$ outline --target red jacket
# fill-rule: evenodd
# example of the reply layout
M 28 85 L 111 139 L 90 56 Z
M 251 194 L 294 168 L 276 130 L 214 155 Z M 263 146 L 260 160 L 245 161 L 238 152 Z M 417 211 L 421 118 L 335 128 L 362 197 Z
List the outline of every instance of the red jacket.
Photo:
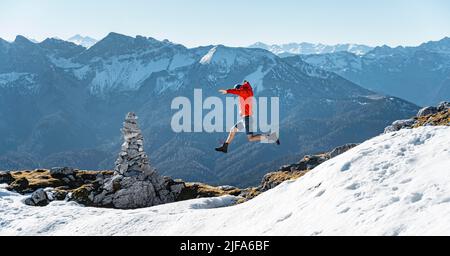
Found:
M 239 97 L 239 103 L 240 113 L 243 117 L 252 115 L 252 104 L 254 93 L 253 95 L 253 90 L 249 82 L 245 82 L 240 88 L 236 89 L 228 89 L 226 92 L 230 94 L 238 95 Z

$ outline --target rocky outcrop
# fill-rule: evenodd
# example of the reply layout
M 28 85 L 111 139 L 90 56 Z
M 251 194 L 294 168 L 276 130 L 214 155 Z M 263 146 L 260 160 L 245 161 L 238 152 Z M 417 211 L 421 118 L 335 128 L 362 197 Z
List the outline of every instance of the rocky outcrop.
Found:
M 394 121 L 391 125 L 385 128 L 384 133 L 388 133 L 397 131 L 403 129 L 408 128 L 412 128 L 416 121 L 415 119 L 407 119 L 405 120 L 398 120 Z
M 20 192 L 25 192 L 32 188 L 29 187 L 29 182 L 27 178 L 23 177 L 19 177 L 21 178 L 16 179 L 12 182 L 11 183 L 8 187 L 9 190 L 12 190 Z
M 306 155 L 298 162 L 290 165 L 286 165 L 275 171 L 267 174 L 263 178 L 259 190 L 263 192 L 273 188 L 277 186 L 283 182 L 287 180 L 296 179 L 302 176 L 307 172 L 313 169 L 324 162 L 339 155 L 344 153 L 349 150 L 358 145 L 353 143 L 351 144 L 346 144 L 342 146 L 334 148 L 332 151 L 325 153 L 313 155 Z
M 434 114 L 438 112 L 438 108 L 431 106 L 427 106 L 429 107 L 425 107 L 421 109 L 420 109 L 416 116 L 417 117 L 427 116 L 430 115 Z
M 30 171 L 13 171 L 9 172 L 7 181 L 1 182 L 0 183 L 6 183 L 10 185 L 6 188 L 23 194 L 30 193 L 42 188 L 52 188 L 56 189 L 57 198 L 61 198 L 60 193 L 68 193 L 85 184 L 89 184 L 97 182 L 97 179 L 104 179 L 104 177 L 109 177 L 113 175 L 113 171 L 85 171 L 64 167 L 57 167 L 50 170 L 42 169 L 38 169 Z M 71 171 L 63 173 L 54 171 L 59 169 L 64 169 Z
M 177 199 L 177 201 L 187 200 L 195 198 L 213 197 L 217 197 L 227 195 L 240 196 L 244 190 L 231 186 L 220 186 L 216 187 L 201 183 L 185 183 L 185 187 L 181 191 Z
M 384 133 L 388 133 L 398 131 L 402 129 L 407 129 L 416 128 L 422 126 L 426 126 L 433 125 L 431 126 L 441 125 L 450 126 L 450 102 L 441 102 L 437 107 L 431 106 L 425 107 L 418 111 L 417 115 L 411 119 L 401 120 L 394 121 L 391 125 L 385 128 Z
M 448 102 L 444 101 L 444 102 L 439 103 L 437 107 L 438 112 L 445 111 L 449 109 L 450 109 L 450 102 Z
M 50 176 L 54 178 L 60 178 L 64 179 L 66 178 L 69 180 L 75 180 L 74 176 L 75 172 L 76 171 L 72 168 L 66 167 L 53 167 L 55 168 L 51 168 L 49 172 Z
M 127 209 L 145 207 L 169 202 L 187 200 L 196 198 L 213 197 L 228 195 L 236 196 L 240 198 L 236 203 L 241 203 L 251 199 L 262 193 L 275 187 L 285 181 L 299 178 L 320 164 L 347 151 L 358 144 L 347 144 L 326 153 L 304 156 L 299 162 L 289 165 L 284 165 L 277 170 L 269 173 L 264 176 L 259 186 L 242 189 L 231 186 L 212 186 L 201 183 L 186 183 L 181 180 L 174 180 L 168 177 L 159 176 L 154 169 L 150 167 L 148 157 L 143 153 L 146 159 L 132 158 L 126 158 L 124 152 L 128 153 L 128 149 L 136 147 L 128 145 L 135 143 L 131 140 L 123 142 L 125 146 L 119 155 L 115 171 L 86 171 L 65 167 L 56 167 L 49 170 L 39 169 L 31 171 L 20 171 L 1 174 L 0 179 L 9 184 L 8 189 L 23 193 L 32 193 L 30 197 L 25 200 L 26 204 L 34 206 L 44 206 L 54 200 L 67 200 L 74 201 L 87 206 Z M 126 169 L 124 163 L 128 163 Z M 132 170 L 129 174 L 128 170 Z
M 156 171 L 150 166 L 147 155 L 143 152 L 143 145 L 140 133 L 137 127 L 132 127 L 132 131 L 137 131 L 135 136 L 125 136 L 128 131 L 123 129 L 124 137 L 125 141 L 116 163 L 115 171 L 83 171 L 66 167 L 56 167 L 49 170 L 39 170 L 20 172 L 11 172 L 12 181 L 6 173 L 0 177 L 9 181 L 9 189 L 24 193 L 33 193 L 24 203 L 35 206 L 43 206 L 54 200 L 71 200 L 87 206 L 129 209 L 144 207 L 177 201 L 208 197 L 215 197 L 229 195 L 240 197 L 237 203 L 241 203 L 251 199 L 262 193 L 275 187 L 285 181 L 299 178 L 322 163 L 347 151 L 358 144 L 348 144 L 335 148 L 331 151 L 326 153 L 304 156 L 299 162 L 289 165 L 284 165 L 277 170 L 269 173 L 264 176 L 259 186 L 242 189 L 231 186 L 212 186 L 201 183 L 186 183 L 181 180 L 174 180 L 168 177 L 159 176 Z M 141 153 L 139 158 L 129 152 L 134 149 Z M 43 188 L 47 188 L 44 192 Z

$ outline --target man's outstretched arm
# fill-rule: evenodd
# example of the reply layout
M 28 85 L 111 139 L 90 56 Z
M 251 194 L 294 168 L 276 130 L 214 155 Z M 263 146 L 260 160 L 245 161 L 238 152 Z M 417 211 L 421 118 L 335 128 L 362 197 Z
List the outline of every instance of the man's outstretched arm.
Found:
M 222 94 L 229 94 L 240 95 L 242 91 L 238 89 L 229 89 L 225 90 L 220 90 L 218 91 Z
M 231 89 L 223 90 L 219 90 L 219 92 L 223 94 L 227 94 L 242 95 L 248 92 L 249 91 L 247 87 L 243 86 L 237 89 Z

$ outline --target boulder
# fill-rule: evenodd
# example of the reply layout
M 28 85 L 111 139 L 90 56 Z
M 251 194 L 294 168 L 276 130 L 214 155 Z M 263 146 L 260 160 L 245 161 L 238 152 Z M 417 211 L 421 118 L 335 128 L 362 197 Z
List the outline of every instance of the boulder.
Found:
M 4 183 L 9 184 L 13 182 L 14 180 L 14 179 L 11 174 L 10 172 L 0 172 L 0 184 Z
M 94 197 L 94 191 L 95 189 L 93 185 L 91 184 L 86 184 L 74 190 L 71 195 L 71 199 L 79 203 L 89 206 L 93 205 Z
M 38 189 L 32 193 L 30 197 L 25 200 L 25 204 L 32 206 L 44 206 L 48 205 L 50 201 L 48 197 L 46 191 L 45 193 L 44 189 Z
M 75 171 L 73 168 L 67 167 L 54 167 L 50 169 L 50 175 L 54 178 L 61 179 L 66 178 L 69 182 L 71 179 L 70 177 L 74 178 L 73 177 L 74 173 L 75 175 Z
M 438 112 L 438 108 L 430 106 L 429 107 L 425 107 L 419 110 L 416 116 L 417 117 L 427 116 L 433 114 L 437 113 Z

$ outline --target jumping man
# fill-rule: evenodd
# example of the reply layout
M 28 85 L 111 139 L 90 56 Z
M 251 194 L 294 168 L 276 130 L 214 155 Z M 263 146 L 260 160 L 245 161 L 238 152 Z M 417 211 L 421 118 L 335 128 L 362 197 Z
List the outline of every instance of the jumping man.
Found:
M 229 135 L 225 143 L 221 146 L 214 149 L 219 152 L 228 153 L 228 146 L 233 140 L 235 136 L 236 132 L 241 131 L 245 128 L 248 140 L 251 142 L 267 141 L 275 143 L 280 146 L 280 142 L 277 137 L 276 133 L 269 134 L 255 134 L 251 131 L 252 123 L 252 107 L 253 89 L 248 81 L 244 80 L 243 85 L 239 84 L 234 87 L 234 89 L 223 90 L 219 90 L 220 93 L 225 94 L 233 94 L 239 96 L 239 107 L 242 118 L 235 126 L 230 130 Z

